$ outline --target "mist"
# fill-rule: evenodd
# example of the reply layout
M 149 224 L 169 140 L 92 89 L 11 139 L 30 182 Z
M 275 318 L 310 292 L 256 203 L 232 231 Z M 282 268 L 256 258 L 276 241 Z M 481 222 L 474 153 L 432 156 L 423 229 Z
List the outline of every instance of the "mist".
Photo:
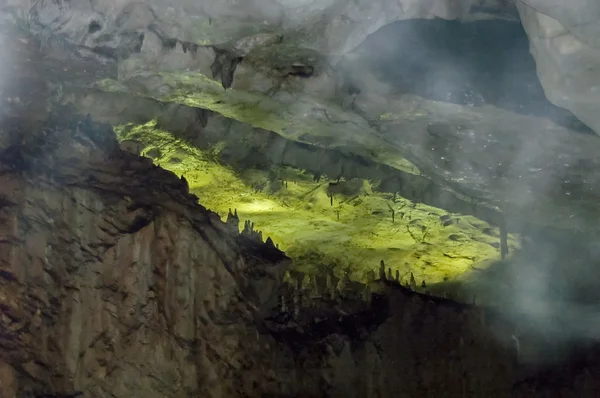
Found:
M 586 193 L 598 178 L 572 162 L 578 154 L 563 144 L 570 140 L 596 141 L 598 137 L 570 112 L 549 103 L 538 78 L 528 39 L 519 21 L 505 19 L 462 22 L 439 19 L 416 19 L 387 23 L 398 16 L 392 12 L 369 25 L 369 32 L 382 25 L 362 42 L 362 31 L 343 28 L 370 18 L 361 8 L 361 2 L 356 2 L 349 21 L 339 21 L 333 28 L 350 36 L 331 34 L 339 43 L 331 48 L 314 46 L 328 58 L 334 70 L 342 76 L 342 94 L 352 97 L 349 109 L 374 120 L 380 115 L 376 112 L 369 114 L 369 105 L 390 99 L 407 99 L 402 105 L 411 105 L 421 98 L 436 107 L 431 118 L 424 117 L 381 128 L 382 134 L 395 143 L 426 173 L 437 173 L 447 179 L 453 188 L 480 187 L 481 200 L 501 205 L 510 200 L 517 210 L 548 206 L 542 196 L 565 205 L 560 211 L 570 212 L 577 207 L 577 194 Z M 570 217 L 571 230 L 554 228 L 553 221 L 523 226 L 515 218 L 507 221 L 511 230 L 522 233 L 532 241 L 508 260 L 494 265 L 469 286 L 476 295 L 485 296 L 500 304 L 510 318 L 562 344 L 600 339 L 600 318 L 597 305 L 600 299 L 600 277 L 596 271 L 598 254 L 595 237 L 575 232 L 577 225 L 587 223 L 584 209 Z M 253 0 L 223 3 L 215 2 L 200 5 L 195 1 L 184 2 L 181 12 L 201 13 L 221 23 L 229 18 L 247 18 L 253 24 L 259 23 L 290 29 L 314 20 L 313 27 L 325 13 L 330 21 L 336 18 L 336 0 Z M 434 6 L 415 3 L 403 10 L 405 18 L 417 15 L 436 15 Z M 0 89 L 9 79 L 10 56 L 3 56 L 0 65 Z M 50 14 L 46 9 L 44 23 L 61 25 L 60 9 Z M 160 2 L 154 2 L 159 13 L 177 21 L 178 12 L 161 8 Z M 100 20 L 105 10 L 97 9 L 90 1 L 89 6 Z M 340 49 L 354 49 L 343 57 L 339 56 Z M 583 137 L 566 137 L 566 129 Z M 324 31 L 315 30 L 315 35 L 324 35 Z M 84 5 L 78 12 L 87 13 Z M 462 6 L 456 14 L 464 13 Z
M 556 200 L 573 209 L 578 207 L 577 196 L 590 192 L 595 176 L 573 163 L 578 153 L 565 150 L 566 134 L 544 134 L 546 129 L 565 128 L 593 144 L 599 137 L 570 112 L 549 102 L 536 73 L 536 64 L 529 50 L 529 40 L 518 21 L 490 20 L 465 23 L 435 19 L 400 21 L 389 24 L 372 34 L 339 66 L 345 69 L 352 86 L 358 87 L 363 97 L 383 89 L 379 94 L 394 97 L 416 96 L 427 100 L 461 106 L 438 122 L 427 126 L 428 134 L 410 132 L 421 126 L 416 122 L 383 130 L 391 137 L 400 136 L 412 151 L 426 152 L 434 147 L 440 156 L 432 157 L 432 163 L 423 162 L 423 156 L 416 156 L 419 167 L 452 175 L 501 190 L 503 197 L 491 197 L 500 204 L 504 198 L 523 208 L 544 208 L 548 201 Z M 579 209 L 569 216 L 569 225 L 555 226 L 549 218 L 538 225 L 513 216 L 508 221 L 510 230 L 520 233 L 525 240 L 522 249 L 512 253 L 510 258 L 492 265 L 488 270 L 472 276 L 467 295 L 479 297 L 484 303 L 498 308 L 516 327 L 514 339 L 523 339 L 522 345 L 535 345 L 543 340 L 552 350 L 536 353 L 534 361 L 544 363 L 562 359 L 569 348 L 600 340 L 600 299 L 599 248 L 595 238 L 578 230 L 585 222 L 585 210 Z M 485 126 L 487 111 L 535 117 L 537 125 L 515 125 L 511 134 L 510 122 L 487 120 L 492 126 Z M 500 341 L 507 341 L 505 336 L 498 336 Z M 507 183 L 510 176 L 516 183 Z M 574 180 L 583 181 L 575 187 Z

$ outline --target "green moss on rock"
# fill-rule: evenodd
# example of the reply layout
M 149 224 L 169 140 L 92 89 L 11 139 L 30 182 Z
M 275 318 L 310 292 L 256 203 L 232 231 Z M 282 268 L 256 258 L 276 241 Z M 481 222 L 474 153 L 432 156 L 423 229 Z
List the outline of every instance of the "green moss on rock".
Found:
M 137 140 L 144 144 L 143 154 L 153 154 L 153 160 L 162 167 L 185 176 L 192 192 L 198 196 L 202 204 L 224 217 L 230 209 L 236 209 L 242 220 L 250 219 L 265 236 L 270 236 L 276 244 L 294 259 L 295 269 L 317 273 L 322 266 L 330 267 L 339 275 L 348 272 L 352 279 L 366 281 L 368 273 L 377 270 L 382 259 L 405 283 L 411 272 L 419 281 L 425 280 L 428 285 L 460 279 L 475 267 L 480 267 L 499 257 L 499 241 L 497 229 L 474 217 L 447 213 L 443 210 L 412 202 L 402 198 L 374 191 L 368 181 L 356 181 L 345 184 L 350 188 L 336 187 L 336 182 L 322 179 L 317 183 L 306 172 L 288 167 L 265 170 L 249 169 L 238 172 L 218 162 L 218 155 L 224 144 L 218 142 L 213 148 L 203 151 L 157 127 L 155 121 L 142 125 L 124 125 L 116 128 L 119 140 Z M 513 250 L 518 244 L 512 235 L 509 242 Z

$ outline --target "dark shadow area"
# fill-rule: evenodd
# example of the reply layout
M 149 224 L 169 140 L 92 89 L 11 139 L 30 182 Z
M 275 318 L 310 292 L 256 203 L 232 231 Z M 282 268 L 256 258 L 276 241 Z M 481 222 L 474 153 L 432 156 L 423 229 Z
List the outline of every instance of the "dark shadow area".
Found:
M 473 278 L 465 288 L 474 296 L 480 297 L 486 302 L 498 303 L 517 323 L 541 330 L 557 344 L 571 345 L 581 342 L 597 342 L 600 338 L 599 328 L 600 276 L 597 271 L 598 267 L 598 249 L 594 238 L 578 233 L 567 231 L 538 229 L 523 231 L 524 237 L 523 248 L 515 253 L 512 258 L 492 264 L 489 268 L 473 274 Z
M 501 20 L 486 20 L 466 23 L 436 19 L 431 20 L 417 19 L 391 23 L 368 37 L 360 47 L 361 57 L 375 72 L 380 79 L 390 85 L 398 93 L 411 93 L 428 99 L 475 107 L 488 104 L 518 113 L 546 117 L 562 126 L 584 133 L 593 134 L 592 130 L 566 110 L 555 106 L 547 100 L 536 73 L 535 61 L 529 52 L 528 38 L 520 22 Z

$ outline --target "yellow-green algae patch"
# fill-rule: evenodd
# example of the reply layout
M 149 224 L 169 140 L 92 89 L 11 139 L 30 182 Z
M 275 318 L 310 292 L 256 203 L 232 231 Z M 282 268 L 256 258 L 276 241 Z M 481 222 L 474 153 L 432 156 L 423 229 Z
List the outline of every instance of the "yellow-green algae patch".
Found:
M 155 121 L 142 125 L 129 125 L 116 127 L 119 140 L 131 139 L 140 141 L 145 145 L 144 154 L 151 155 L 160 166 L 186 178 L 192 192 L 196 194 L 203 205 L 225 217 L 229 209 L 236 209 L 242 220 L 249 219 L 293 259 L 295 268 L 307 272 L 316 271 L 316 267 L 331 267 L 336 273 L 349 272 L 352 279 L 365 281 L 370 270 L 378 271 L 380 259 L 406 284 L 412 271 L 419 284 L 423 281 L 429 284 L 460 279 L 462 275 L 499 257 L 498 247 L 499 241 L 497 229 L 473 217 L 447 213 L 443 210 L 416 203 L 372 190 L 368 181 L 359 184 L 359 190 L 347 196 L 335 194 L 331 206 L 328 187 L 330 181 L 323 179 L 317 183 L 303 171 L 289 168 L 278 168 L 267 171 L 253 169 L 237 172 L 217 161 L 218 153 L 224 142 L 204 152 L 166 131 L 156 128 Z M 518 244 L 512 235 L 508 242 L 513 250 Z M 394 209 L 394 223 L 391 209 Z
M 290 140 L 305 142 L 322 146 L 323 141 L 331 148 L 340 147 L 360 149 L 360 155 L 408 173 L 420 175 L 420 171 L 412 162 L 401 156 L 399 150 L 377 133 L 363 120 L 355 115 L 346 114 L 337 104 L 316 104 L 314 99 L 299 93 L 291 105 L 279 102 L 262 93 L 223 88 L 220 83 L 197 72 L 179 73 L 160 72 L 151 74 L 140 74 L 132 81 L 120 81 L 105 79 L 96 83 L 96 87 L 102 90 L 112 92 L 125 92 L 166 102 L 174 102 L 196 108 L 207 109 L 229 118 L 243 122 L 255 127 L 274 132 Z M 332 113 L 336 114 L 337 123 L 332 123 L 329 119 Z M 156 81 L 153 88 L 148 86 L 152 81 Z M 146 82 L 143 84 L 135 84 L 137 80 Z M 170 89 L 160 90 L 166 86 Z M 346 120 L 342 117 L 353 117 Z M 327 113 L 322 110 L 326 107 Z

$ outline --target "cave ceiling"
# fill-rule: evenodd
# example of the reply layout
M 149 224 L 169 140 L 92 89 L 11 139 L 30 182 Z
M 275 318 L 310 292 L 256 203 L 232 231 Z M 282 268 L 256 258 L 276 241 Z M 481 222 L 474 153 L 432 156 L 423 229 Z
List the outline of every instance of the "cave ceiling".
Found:
M 503 212 L 510 225 L 526 223 L 596 232 L 600 223 L 598 158 L 600 123 L 598 115 L 599 7 L 583 0 L 570 2 L 568 7 L 558 1 L 460 0 L 414 0 L 348 1 L 342 0 L 164 1 L 39 1 L 28 3 L 8 0 L 1 3 L 2 31 L 17 32 L 18 43 L 13 56 L 33 63 L 56 83 L 48 87 L 51 98 L 67 101 L 75 90 L 102 91 L 205 109 L 301 143 L 339 151 L 425 179 L 475 206 Z M 44 56 L 40 62 L 18 46 L 35 46 Z M 8 73 L 2 73 L 2 88 L 15 84 Z

